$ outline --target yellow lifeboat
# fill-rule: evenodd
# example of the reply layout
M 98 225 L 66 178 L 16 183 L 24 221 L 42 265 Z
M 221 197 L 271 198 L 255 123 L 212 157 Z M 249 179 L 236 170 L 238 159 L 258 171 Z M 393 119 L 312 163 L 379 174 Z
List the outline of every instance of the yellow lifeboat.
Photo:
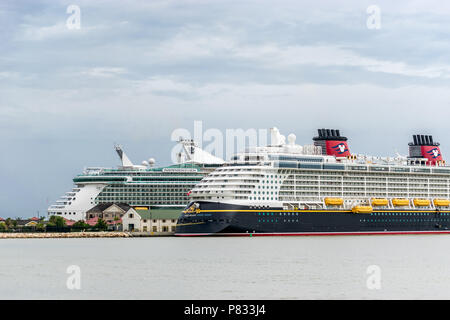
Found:
M 379 199 L 373 198 L 371 202 L 372 202 L 372 206 L 387 206 L 388 204 L 388 199 Z
M 414 205 L 417 207 L 425 207 L 430 205 L 430 200 L 426 199 L 414 199 Z
M 325 198 L 324 200 L 326 205 L 342 205 L 344 201 L 342 198 Z
M 435 206 L 449 206 L 450 204 L 450 200 L 444 199 L 434 199 L 434 201 L 433 201 Z
M 373 212 L 373 210 L 372 206 L 356 206 L 352 208 L 352 212 L 355 213 L 369 214 Z
M 392 198 L 392 204 L 395 206 L 408 206 L 409 204 L 409 200 L 407 199 L 394 198 L 393 200 Z

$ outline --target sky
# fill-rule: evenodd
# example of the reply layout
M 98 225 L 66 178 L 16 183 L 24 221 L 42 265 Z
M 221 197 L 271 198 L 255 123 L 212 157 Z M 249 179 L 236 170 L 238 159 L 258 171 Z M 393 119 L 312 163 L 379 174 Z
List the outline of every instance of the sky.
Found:
M 336 128 L 349 138 L 350 152 L 384 156 L 406 155 L 413 134 L 430 134 L 440 143 L 444 158 L 450 154 L 449 118 L 450 108 L 450 3 L 439 1 L 249 1 L 241 0 L 111 1 L 1 0 L 0 8 L 0 217 L 28 217 L 46 214 L 47 207 L 72 187 L 72 178 L 88 166 L 114 167 L 120 162 L 112 146 L 119 142 L 134 163 L 154 157 L 158 166 L 170 164 L 174 129 L 185 128 L 193 132 L 194 121 L 202 121 L 203 129 L 265 129 L 276 126 L 284 134 L 295 133 L 299 144 L 309 144 L 319 128 Z M 74 12 L 68 9 L 71 4 L 80 8 L 79 28 L 67 27 Z M 369 8 L 374 5 L 379 15 Z

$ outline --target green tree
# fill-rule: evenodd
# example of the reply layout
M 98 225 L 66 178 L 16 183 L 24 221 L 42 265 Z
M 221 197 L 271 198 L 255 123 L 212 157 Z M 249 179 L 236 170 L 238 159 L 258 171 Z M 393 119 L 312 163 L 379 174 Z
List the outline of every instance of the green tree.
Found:
M 7 218 L 5 221 L 6 227 L 9 228 L 12 226 L 12 219 L 11 218 Z
M 0 222 L 0 232 L 6 231 L 7 229 L 6 223 L 4 222 Z
M 64 218 L 63 218 L 59 216 L 51 216 L 49 220 L 49 225 L 55 226 L 59 228 L 62 228 L 66 226 L 66 222 L 65 222 Z
M 42 223 L 38 223 L 35 228 L 36 228 L 36 231 L 45 231 L 46 228 L 44 224 Z
M 108 227 L 107 223 L 102 219 L 99 219 L 97 223 L 94 227 L 95 228 L 99 230 L 103 230 L 103 231 L 107 229 Z
M 91 226 L 89 225 L 83 220 L 80 220 L 78 221 L 72 225 L 72 228 L 79 229 L 87 229 Z

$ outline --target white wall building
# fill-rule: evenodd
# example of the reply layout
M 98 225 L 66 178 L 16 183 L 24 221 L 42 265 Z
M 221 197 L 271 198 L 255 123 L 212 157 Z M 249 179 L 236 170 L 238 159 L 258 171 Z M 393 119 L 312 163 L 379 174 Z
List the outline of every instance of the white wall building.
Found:
M 181 209 L 136 209 L 130 208 L 122 218 L 124 231 L 147 232 L 175 232 L 175 228 L 177 223 L 178 218 L 181 213 Z

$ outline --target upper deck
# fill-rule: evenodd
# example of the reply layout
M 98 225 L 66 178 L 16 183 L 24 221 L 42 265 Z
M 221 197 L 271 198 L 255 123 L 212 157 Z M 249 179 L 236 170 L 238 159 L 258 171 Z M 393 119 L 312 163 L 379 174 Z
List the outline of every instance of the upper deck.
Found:
M 316 204 L 322 207 L 327 207 L 324 200 L 328 197 L 342 198 L 342 205 L 369 204 L 372 198 L 384 198 L 388 199 L 401 198 L 408 199 L 408 206 L 413 206 L 412 199 L 450 199 L 450 169 L 443 160 L 430 165 L 429 159 L 420 157 L 412 158 L 399 156 L 390 158 L 375 157 L 363 155 L 338 156 L 324 155 L 320 146 L 299 146 L 294 144 L 295 137 L 290 136 L 289 144 L 274 145 L 249 149 L 235 156 L 223 166 L 203 179 L 192 191 L 191 200 L 224 201 L 233 201 L 237 203 L 249 203 L 253 205 L 264 205 L 288 203 L 301 207 L 302 203 Z M 390 199 L 384 207 L 394 206 Z M 429 200 L 429 208 L 433 208 L 433 203 Z

